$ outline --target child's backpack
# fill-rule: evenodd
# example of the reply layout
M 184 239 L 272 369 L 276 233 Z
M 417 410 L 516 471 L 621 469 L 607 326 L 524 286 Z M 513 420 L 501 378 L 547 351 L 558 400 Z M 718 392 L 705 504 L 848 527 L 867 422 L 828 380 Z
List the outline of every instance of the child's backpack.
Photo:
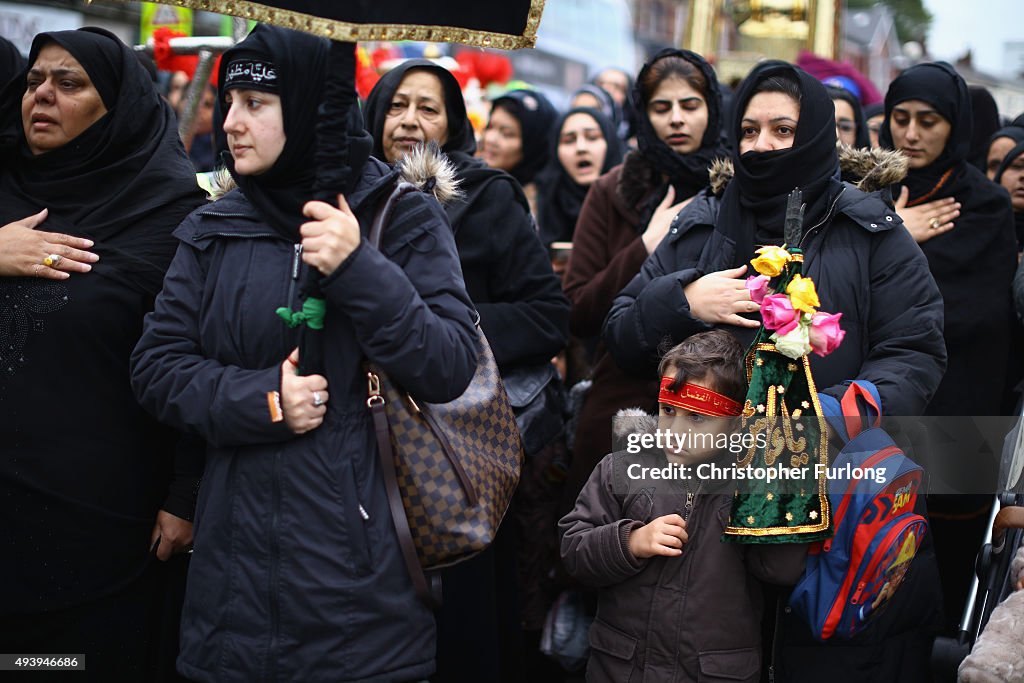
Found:
M 829 496 L 833 512 L 834 538 L 811 544 L 804 574 L 792 592 L 789 605 L 809 625 L 814 636 L 822 641 L 835 637 L 849 638 L 863 630 L 873 616 L 879 614 L 897 590 L 920 546 L 927 528 L 927 519 L 913 512 L 924 471 L 902 453 L 888 434 L 880 428 L 880 400 L 876 388 L 868 381 L 851 382 L 842 400 L 819 394 L 823 414 L 833 430 L 845 444 L 830 467 Z

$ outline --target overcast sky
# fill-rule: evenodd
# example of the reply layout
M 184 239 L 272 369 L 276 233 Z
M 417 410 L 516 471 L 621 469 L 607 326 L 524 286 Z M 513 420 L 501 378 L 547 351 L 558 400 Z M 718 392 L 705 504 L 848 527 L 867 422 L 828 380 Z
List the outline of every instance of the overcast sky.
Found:
M 934 16 L 929 37 L 929 50 L 935 58 L 951 60 L 963 54 L 968 47 L 973 48 L 974 65 L 978 70 L 998 75 L 1007 75 L 1004 51 L 1006 41 L 1024 41 L 1024 2 L 1020 0 L 924 0 L 924 4 Z

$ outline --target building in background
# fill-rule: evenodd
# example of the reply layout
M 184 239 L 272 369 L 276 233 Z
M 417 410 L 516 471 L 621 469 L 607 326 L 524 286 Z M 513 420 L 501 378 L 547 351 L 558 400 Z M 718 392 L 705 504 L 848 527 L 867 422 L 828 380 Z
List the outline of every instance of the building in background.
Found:
M 842 15 L 842 58 L 848 61 L 872 81 L 879 91 L 884 93 L 892 79 L 910 63 L 903 56 L 901 46 L 898 40 L 892 11 L 887 5 L 876 5 L 870 8 L 844 11 Z

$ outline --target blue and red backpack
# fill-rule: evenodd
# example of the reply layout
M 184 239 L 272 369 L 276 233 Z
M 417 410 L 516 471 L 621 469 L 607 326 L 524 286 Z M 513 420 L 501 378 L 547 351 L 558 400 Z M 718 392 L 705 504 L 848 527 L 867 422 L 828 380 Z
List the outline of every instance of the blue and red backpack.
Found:
M 819 393 L 823 413 L 833 430 L 845 444 L 831 465 L 832 472 L 851 470 L 852 475 L 830 478 L 828 484 L 835 533 L 832 538 L 811 545 L 804 573 L 791 595 L 789 605 L 809 626 L 816 639 L 824 641 L 834 637 L 849 638 L 862 631 L 872 618 L 882 611 L 901 583 L 922 542 L 927 529 L 927 519 L 913 512 L 923 477 L 923 469 L 909 459 L 879 425 L 881 419 L 877 389 L 869 382 L 853 381 L 840 401 Z

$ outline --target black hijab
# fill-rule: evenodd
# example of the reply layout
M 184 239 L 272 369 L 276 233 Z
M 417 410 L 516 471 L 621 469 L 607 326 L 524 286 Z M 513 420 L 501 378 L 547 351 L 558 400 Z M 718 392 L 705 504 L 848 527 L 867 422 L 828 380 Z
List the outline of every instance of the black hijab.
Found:
M 785 211 L 788 195 L 795 188 L 801 189 L 806 206 L 805 230 L 825 216 L 831 198 L 828 191 L 838 177 L 839 167 L 833 102 L 824 85 L 801 69 L 786 62 L 772 60 L 757 65 L 739 87 L 728 131 L 735 174 L 724 192 L 716 230 L 725 234 L 736 246 L 733 267 L 745 264 L 752 258 L 756 247 L 767 244 L 782 245 Z M 801 98 L 793 147 L 786 149 L 740 154 L 741 124 L 748 105 L 760 83 L 773 76 L 787 77 L 798 84 Z
M 547 246 L 556 241 L 571 241 L 581 208 L 589 187 L 575 182 L 557 157 L 561 130 L 570 116 L 579 113 L 589 115 L 598 125 L 607 145 L 604 161 L 600 171 L 602 175 L 621 162 L 624 151 L 622 141 L 618 138 L 616 126 L 605 114 L 594 109 L 585 107 L 576 107 L 560 117 L 553 130 L 551 163 L 540 175 L 538 207 L 541 240 Z
M 382 143 L 384 123 L 388 109 L 395 93 L 408 72 L 414 69 L 428 71 L 439 78 L 444 93 L 446 114 L 448 122 L 447 140 L 441 149 L 455 166 L 463 195 L 462 199 L 444 206 L 454 231 L 458 232 L 462 218 L 480 195 L 485 185 L 495 180 L 504 179 L 515 187 L 522 205 L 529 211 L 529 206 L 519 187 L 505 171 L 488 167 L 483 161 L 475 157 L 476 143 L 474 132 L 468 117 L 461 89 L 453 74 L 443 67 L 427 59 L 410 59 L 395 67 L 380 79 L 367 98 L 364 109 L 368 132 L 374 140 L 373 155 L 386 161 Z
M 272 167 L 260 175 L 240 175 L 235 170 L 234 161 L 229 153 L 222 153 L 221 158 L 243 193 L 275 231 L 291 242 L 299 241 L 299 226 L 307 220 L 302 214 L 302 205 L 314 198 L 316 135 L 318 109 L 324 90 L 329 41 L 301 32 L 260 24 L 243 41 L 224 53 L 220 62 L 217 120 L 223 120 L 225 86 L 229 87 L 227 73 L 232 63 L 259 62 L 272 64 L 277 74 L 276 94 L 280 96 L 286 140 L 283 150 Z M 360 114 L 354 106 L 350 111 L 349 129 L 349 163 L 352 178 L 358 178 L 369 154 L 372 142 L 363 132 Z M 222 126 L 215 126 L 219 140 L 224 141 Z
M 508 172 L 524 186 L 534 181 L 538 173 L 549 163 L 551 150 L 550 143 L 551 132 L 558 115 L 554 107 L 544 95 L 536 90 L 512 90 L 492 101 L 492 112 L 499 108 L 503 109 L 514 117 L 521 125 L 522 157 L 519 163 Z
M 982 171 L 987 173 L 988 169 L 987 159 L 992 146 L 995 141 L 1000 138 L 1005 137 L 1011 140 L 1016 144 L 1024 142 L 1024 127 L 1020 127 L 1015 125 L 1010 125 L 997 130 L 990 136 L 984 149 L 985 165 Z
M 93 240 L 100 259 L 92 271 L 153 295 L 161 288 L 163 276 L 177 245 L 171 231 L 205 199 L 177 133 L 176 117 L 130 49 L 108 30 L 91 28 L 38 34 L 33 41 L 28 64 L 32 65 L 45 45 L 55 43 L 65 49 L 84 67 L 109 112 L 65 146 L 34 156 L 25 142 L 20 110 L 27 69 L 0 92 L 0 225 L 49 209 L 49 216 L 39 229 L 70 234 Z
M 691 197 L 709 184 L 709 167 L 715 158 L 725 154 L 720 145 L 720 133 L 722 121 L 722 100 L 720 88 L 714 70 L 701 56 L 691 51 L 668 48 L 660 51 L 641 69 L 634 87 L 633 100 L 637 124 L 637 138 L 639 153 L 654 166 L 657 171 L 668 178 L 676 192 L 675 196 L 679 199 Z M 700 71 L 707 85 L 706 102 L 708 110 L 708 123 L 698 150 L 685 155 L 677 153 L 657 135 L 647 114 L 647 104 L 654 93 L 644 91 L 643 84 L 647 75 L 657 62 L 667 57 L 678 57 L 690 63 Z M 655 201 L 660 202 L 663 196 L 658 196 Z
M 1001 180 L 1004 173 L 1012 164 L 1017 158 L 1024 154 L 1024 139 L 1021 139 L 1015 147 L 1008 152 L 1002 161 L 993 180 L 997 184 L 1001 184 Z M 1017 244 L 1018 251 L 1024 250 L 1024 211 L 1015 211 L 1014 213 Z M 1024 129 L 1019 129 L 1023 134 Z
M 890 123 L 893 107 L 907 100 L 920 100 L 928 103 L 951 124 L 951 132 L 944 150 L 936 160 L 923 169 L 911 169 L 903 183 L 909 188 L 911 202 L 931 192 L 946 172 L 955 167 L 954 174 L 959 172 L 970 151 L 973 120 L 969 91 L 963 79 L 947 62 L 936 62 L 915 65 L 902 73 L 891 84 L 885 98 L 885 116 L 879 136 L 880 145 L 887 149 L 894 149 Z M 950 195 L 944 190 L 931 198 Z
M 856 126 L 854 148 L 868 148 L 870 144 L 864 111 L 858 98 L 846 89 L 833 86 L 826 86 L 830 97 L 834 100 L 840 99 L 850 104 L 854 114 L 854 122 Z
M 0 87 L 4 86 L 12 79 L 19 74 L 25 69 L 26 65 L 25 59 L 14 45 L 6 39 L 0 36 Z

